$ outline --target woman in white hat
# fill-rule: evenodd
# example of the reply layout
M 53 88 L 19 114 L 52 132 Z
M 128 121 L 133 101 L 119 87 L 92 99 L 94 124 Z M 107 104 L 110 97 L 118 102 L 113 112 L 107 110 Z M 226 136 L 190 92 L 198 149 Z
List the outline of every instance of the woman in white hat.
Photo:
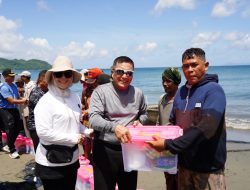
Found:
M 78 144 L 82 143 L 84 139 L 84 128 L 80 122 L 81 106 L 80 98 L 69 89 L 73 83 L 77 83 L 81 78 L 81 74 L 73 68 L 73 66 L 69 58 L 64 56 L 58 56 L 54 62 L 52 68 L 46 72 L 45 78 L 48 84 L 49 91 L 40 99 L 34 110 L 35 118 L 36 128 L 40 141 L 36 151 L 36 176 L 40 177 L 43 184 L 44 190 L 60 189 L 61 190 L 75 190 L 75 186 L 77 174 L 77 170 L 79 167 L 79 160 L 78 162 L 79 155 Z

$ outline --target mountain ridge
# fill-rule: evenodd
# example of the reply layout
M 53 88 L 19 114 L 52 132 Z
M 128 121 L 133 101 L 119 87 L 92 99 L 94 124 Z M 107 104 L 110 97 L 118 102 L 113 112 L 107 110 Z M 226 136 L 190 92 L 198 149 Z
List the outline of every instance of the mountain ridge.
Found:
M 51 67 L 51 65 L 47 62 L 42 60 L 36 59 L 25 60 L 23 59 L 15 59 L 11 60 L 3 58 L 0 58 L 0 70 L 3 70 L 7 68 L 21 70 L 28 70 L 45 69 L 50 69 Z

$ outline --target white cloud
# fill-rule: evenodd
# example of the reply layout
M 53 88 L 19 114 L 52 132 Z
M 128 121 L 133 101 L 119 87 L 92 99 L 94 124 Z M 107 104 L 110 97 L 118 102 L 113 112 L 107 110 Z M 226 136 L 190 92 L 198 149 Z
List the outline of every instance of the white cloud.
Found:
M 17 34 L 15 31 L 17 27 L 17 24 L 13 21 L 8 19 L 3 16 L 0 16 L 0 53 L 1 51 L 0 56 L 9 55 L 14 52 L 16 48 L 21 42 L 23 38 L 24 37 L 20 34 Z
M 240 36 L 243 34 L 236 32 L 231 32 L 226 34 L 225 33 L 224 38 L 225 40 L 232 41 L 237 40 L 239 37 Z
M 100 56 L 102 57 L 106 57 L 109 53 L 109 51 L 105 49 L 101 49 L 99 52 Z
M 160 14 L 166 9 L 174 7 L 179 7 L 186 10 L 190 10 L 194 9 L 196 5 L 195 6 L 196 0 L 158 0 L 158 1 L 154 8 L 154 12 L 157 14 Z
M 195 37 L 194 37 L 192 41 L 192 45 L 193 47 L 197 47 L 204 48 L 210 45 L 220 37 L 220 33 L 218 32 L 213 32 L 211 33 L 200 33 Z
M 108 55 L 108 51 L 104 49 L 98 50 L 93 42 L 88 41 L 83 44 L 81 44 L 77 42 L 72 41 L 66 46 L 61 49 L 61 54 L 69 56 L 79 57 L 81 59 L 86 59 L 90 58 L 103 57 Z
M 236 47 L 240 47 L 244 49 L 250 49 L 250 34 L 242 34 L 238 36 L 238 38 L 233 41 L 233 45 L 238 46 Z
M 0 16 L 0 32 L 3 31 L 8 31 L 15 30 L 17 28 L 17 24 L 13 21 L 5 18 L 4 16 Z
M 29 43 L 35 46 L 47 49 L 51 49 L 51 48 L 47 40 L 48 39 L 42 38 L 29 38 L 28 41 Z
M 139 45 L 136 49 L 136 51 L 142 52 L 145 53 L 151 52 L 155 49 L 157 48 L 157 43 L 153 42 L 147 42 L 147 43 Z
M 6 18 L 2 16 L 0 16 L 0 57 L 9 58 L 14 58 L 31 59 L 35 58 L 36 59 L 48 60 L 48 58 L 53 52 L 47 40 L 43 38 L 33 38 L 25 39 L 25 37 L 21 34 L 16 31 L 18 27 L 17 23 L 12 20 Z
M 48 11 L 49 9 L 49 7 L 46 1 L 44 0 L 39 0 L 38 2 L 37 0 L 37 5 L 40 11 L 41 10 Z
M 215 17 L 225 17 L 229 16 L 233 14 L 237 11 L 238 7 L 239 3 L 240 5 L 240 0 L 223 0 L 220 2 L 218 2 L 214 5 L 211 15 Z
M 16 50 L 16 49 L 22 41 L 23 38 L 22 35 L 14 34 L 16 33 L 9 32 L 1 33 L 0 31 L 0 56 L 9 55 L 15 52 Z

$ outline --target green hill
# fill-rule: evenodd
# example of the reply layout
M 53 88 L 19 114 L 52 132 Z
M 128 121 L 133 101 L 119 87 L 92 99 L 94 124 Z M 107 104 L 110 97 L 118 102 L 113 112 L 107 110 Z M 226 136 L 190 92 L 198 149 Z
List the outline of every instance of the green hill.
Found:
M 7 60 L 9 59 L 0 58 L 0 70 L 2 70 L 6 68 L 8 68 L 20 70 L 29 70 L 46 69 L 50 69 L 51 67 L 51 65 L 45 61 L 43 61 L 35 59 L 27 60 L 27 61 L 22 59 L 18 60 L 19 59 Z

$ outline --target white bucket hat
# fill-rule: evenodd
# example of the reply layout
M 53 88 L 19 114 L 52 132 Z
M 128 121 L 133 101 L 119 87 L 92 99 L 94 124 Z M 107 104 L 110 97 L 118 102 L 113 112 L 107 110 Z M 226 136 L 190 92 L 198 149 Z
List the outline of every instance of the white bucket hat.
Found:
M 70 70 L 73 71 L 73 83 L 75 83 L 79 82 L 82 76 L 78 71 L 73 68 L 73 65 L 71 61 L 68 57 L 64 56 L 58 56 L 55 60 L 52 66 L 52 69 L 48 70 L 45 75 L 45 79 L 49 84 L 52 78 L 52 73 L 54 72 L 58 72 Z

